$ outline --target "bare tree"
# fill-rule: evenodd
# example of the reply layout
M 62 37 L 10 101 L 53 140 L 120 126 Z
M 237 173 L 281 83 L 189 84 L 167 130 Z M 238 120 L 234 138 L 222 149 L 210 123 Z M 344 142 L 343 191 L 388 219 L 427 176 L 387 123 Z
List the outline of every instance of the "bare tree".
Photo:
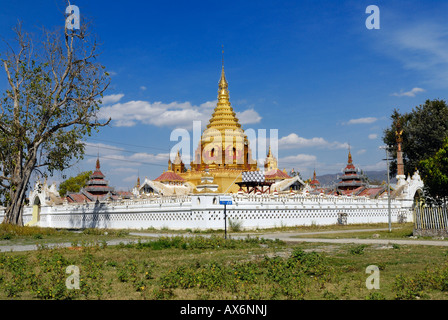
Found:
M 15 40 L 7 43 L 8 49 L 0 56 L 7 79 L 8 87 L 0 102 L 0 186 L 3 190 L 4 202 L 6 209 L 4 223 L 23 225 L 23 208 L 30 178 L 34 172 L 49 173 L 67 168 L 74 159 L 82 159 L 84 152 L 82 138 L 110 122 L 99 122 L 97 116 L 103 95 L 111 80 L 103 65 L 97 62 L 98 52 L 98 44 L 92 35 L 88 34 L 88 23 L 82 23 L 80 29 L 70 30 L 66 27 L 51 31 L 45 29 L 41 31 L 41 39 L 33 38 L 29 33 L 23 32 L 21 22 L 14 28 Z

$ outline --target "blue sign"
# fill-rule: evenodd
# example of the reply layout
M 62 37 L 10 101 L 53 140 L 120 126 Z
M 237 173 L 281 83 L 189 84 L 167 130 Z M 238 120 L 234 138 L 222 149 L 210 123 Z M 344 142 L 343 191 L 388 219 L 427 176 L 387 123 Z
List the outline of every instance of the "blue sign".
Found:
M 233 204 L 233 200 L 232 196 L 220 196 L 219 199 L 219 204 L 222 205 L 231 205 Z

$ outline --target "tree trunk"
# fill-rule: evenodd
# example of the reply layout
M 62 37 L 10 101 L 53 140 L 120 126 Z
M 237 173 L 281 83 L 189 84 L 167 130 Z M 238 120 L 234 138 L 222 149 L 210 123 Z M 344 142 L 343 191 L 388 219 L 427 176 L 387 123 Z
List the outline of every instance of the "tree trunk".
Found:
M 15 225 L 23 226 L 23 208 L 25 204 L 27 187 L 35 164 L 37 160 L 27 161 L 26 166 L 23 170 L 23 175 L 21 178 L 19 183 L 15 186 L 14 190 L 11 195 L 11 203 L 7 207 L 5 212 L 5 216 L 4 223 L 7 223 Z
M 6 212 L 5 223 L 16 225 L 23 226 L 23 212 L 24 196 L 22 196 L 22 200 L 14 201 L 7 207 Z

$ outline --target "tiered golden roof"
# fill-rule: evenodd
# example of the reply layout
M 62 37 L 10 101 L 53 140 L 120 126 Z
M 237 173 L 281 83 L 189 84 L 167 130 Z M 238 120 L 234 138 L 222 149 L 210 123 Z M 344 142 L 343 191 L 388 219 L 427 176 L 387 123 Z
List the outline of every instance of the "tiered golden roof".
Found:
M 252 157 L 249 142 L 233 109 L 230 102 L 228 86 L 223 65 L 220 79 L 218 83 L 218 101 L 210 120 L 204 131 L 191 163 L 191 167 L 188 171 L 184 169 L 180 154 L 178 153 L 173 163 L 169 162 L 169 170 L 176 173 L 186 181 L 185 183 L 194 188 L 199 185 L 198 192 L 238 192 L 239 186 L 234 182 L 241 182 L 241 171 L 258 170 L 257 162 Z M 207 189 L 203 189 L 205 179 L 207 182 Z M 207 179 L 214 179 L 211 185 Z M 213 184 L 213 189 L 208 188 Z
M 192 170 L 202 171 L 207 167 L 211 169 L 220 169 L 224 168 L 229 169 L 252 170 L 257 170 L 257 163 L 252 158 L 248 140 L 231 105 L 230 100 L 227 79 L 226 81 L 224 66 L 222 66 L 221 77 L 218 84 L 218 101 L 211 118 L 205 130 L 204 130 L 200 144 L 196 151 L 194 164 L 192 163 Z
M 242 128 L 231 105 L 229 95 L 228 87 L 228 83 L 225 77 L 224 65 L 223 65 L 219 83 L 218 98 L 218 102 L 215 108 L 211 118 L 208 125 L 207 124 L 207 129 L 213 128 L 220 131 L 224 135 L 226 130 L 232 129 L 233 130 Z

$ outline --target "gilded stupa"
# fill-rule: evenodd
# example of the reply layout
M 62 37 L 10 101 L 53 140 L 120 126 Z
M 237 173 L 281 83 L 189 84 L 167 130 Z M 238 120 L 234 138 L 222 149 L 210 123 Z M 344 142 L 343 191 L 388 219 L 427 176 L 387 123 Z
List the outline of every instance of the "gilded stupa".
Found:
M 229 96 L 228 83 L 225 76 L 224 65 L 222 65 L 221 76 L 218 85 L 218 101 L 210 120 L 202 134 L 201 139 L 190 164 L 190 169 L 186 170 L 179 170 L 177 173 L 185 179 L 190 184 L 195 187 L 201 183 L 201 179 L 205 174 L 213 176 L 213 183 L 217 184 L 218 188 L 217 192 L 237 192 L 240 188 L 234 183 L 242 181 L 242 172 L 258 170 L 257 162 L 253 159 L 248 139 L 232 107 Z M 169 162 L 169 170 L 174 169 L 174 165 Z M 178 163 L 180 159 L 179 153 L 176 158 Z

